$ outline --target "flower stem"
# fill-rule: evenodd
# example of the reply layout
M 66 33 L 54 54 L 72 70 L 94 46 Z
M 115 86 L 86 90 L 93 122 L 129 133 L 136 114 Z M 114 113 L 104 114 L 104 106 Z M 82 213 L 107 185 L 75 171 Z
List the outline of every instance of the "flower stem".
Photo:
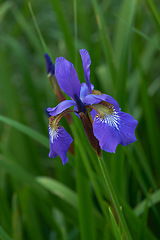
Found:
M 131 236 L 127 225 L 123 214 L 119 204 L 118 199 L 114 190 L 109 174 L 106 167 L 103 159 L 102 156 L 98 156 L 97 154 L 97 157 L 99 161 L 100 166 L 105 180 L 105 183 L 107 187 L 109 193 L 114 206 L 118 216 L 120 222 L 126 238 L 127 240 L 131 240 L 132 238 Z

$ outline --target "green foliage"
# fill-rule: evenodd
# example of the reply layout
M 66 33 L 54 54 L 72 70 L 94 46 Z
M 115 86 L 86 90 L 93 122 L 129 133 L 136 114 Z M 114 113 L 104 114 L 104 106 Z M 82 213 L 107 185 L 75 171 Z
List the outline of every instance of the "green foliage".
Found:
M 131 113 L 139 122 L 136 132 L 137 142 L 127 147 L 118 146 L 115 154 L 103 152 L 103 158 L 108 170 L 129 230 L 133 239 L 150 240 L 160 239 L 159 227 L 160 223 L 160 177 L 160 153 L 159 149 L 160 129 L 159 125 L 160 93 L 159 47 L 160 39 L 160 6 L 157 0 L 136 1 L 118 0 L 110 1 L 86 0 L 61 1 L 53 0 L 41 0 L 28 3 L 24 1 L 6 1 L 0 3 L 0 106 L 0 239 L 5 240 L 60 239 L 64 240 L 113 239 L 125 239 L 124 233 L 109 195 L 105 187 L 103 176 L 96 157 L 84 133 L 81 121 L 73 115 L 73 124 L 69 126 L 66 120 L 62 120 L 65 127 L 70 132 L 74 139 L 74 155 L 68 153 L 69 161 L 64 167 L 59 157 L 48 159 L 49 146 L 48 141 L 48 118 L 45 111 L 47 107 L 56 107 L 57 101 L 47 78 L 43 53 L 48 52 L 53 59 L 59 56 L 64 56 L 75 64 L 81 83 L 84 79 L 78 49 L 85 48 L 89 51 L 92 60 L 91 71 L 91 81 L 97 89 L 115 98 L 119 103 L 122 110 Z

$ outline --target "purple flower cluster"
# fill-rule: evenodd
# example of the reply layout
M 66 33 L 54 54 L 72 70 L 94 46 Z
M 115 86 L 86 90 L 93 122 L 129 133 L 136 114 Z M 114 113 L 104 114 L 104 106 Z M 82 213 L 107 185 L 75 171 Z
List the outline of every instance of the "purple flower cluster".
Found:
M 94 86 L 90 82 L 90 70 L 91 60 L 89 54 L 85 49 L 81 49 L 80 53 L 82 61 L 86 83 L 80 83 L 75 69 L 72 63 L 61 57 L 57 58 L 55 64 L 55 76 L 59 86 L 72 100 L 65 100 L 59 103 L 56 107 L 47 109 L 51 117 L 49 119 L 49 134 L 50 150 L 49 157 L 53 158 L 59 155 L 61 158 L 64 165 L 68 161 L 67 154 L 69 147 L 73 140 L 63 127 L 58 125 L 61 117 L 69 113 L 74 112 L 79 115 L 83 123 L 84 129 L 91 144 L 98 155 L 100 148 L 108 152 L 115 152 L 117 145 L 120 144 L 124 146 L 136 141 L 135 134 L 135 129 L 138 123 L 131 115 L 121 111 L 118 104 L 115 99 L 108 95 L 102 94 L 98 91 L 94 90 Z M 49 67 L 52 66 L 48 60 Z M 74 105 L 74 109 L 69 108 Z M 50 72 L 52 72 L 51 68 Z

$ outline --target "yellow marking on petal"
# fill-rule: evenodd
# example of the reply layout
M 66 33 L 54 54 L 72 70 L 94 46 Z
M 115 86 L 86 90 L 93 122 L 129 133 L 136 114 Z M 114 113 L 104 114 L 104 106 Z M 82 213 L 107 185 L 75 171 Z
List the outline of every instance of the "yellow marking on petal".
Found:
M 103 93 L 101 91 L 97 90 L 92 90 L 92 94 L 97 95 L 102 95 Z
M 104 101 L 101 101 L 101 102 L 97 104 L 94 104 L 90 107 L 92 107 L 97 111 L 97 115 L 102 118 L 103 118 L 107 115 L 113 115 L 115 110 L 114 107 L 114 105 Z
M 120 118 L 115 109 L 114 110 L 114 105 L 104 101 L 101 101 L 100 103 L 87 106 L 89 107 L 96 110 L 97 112 L 97 116 L 96 114 L 95 118 L 98 118 L 102 121 L 100 122 L 104 122 L 109 125 L 115 127 L 118 131 L 119 129 L 119 122 Z
M 51 129 L 53 129 L 57 130 L 57 123 L 58 125 L 57 121 L 57 117 L 59 116 L 52 116 L 50 117 L 49 118 L 49 125 Z
M 65 110 L 59 114 L 55 116 L 50 116 L 49 119 L 49 126 L 50 128 L 55 130 L 56 132 L 58 128 L 58 124 L 61 118 L 67 114 L 69 114 L 75 111 L 73 111 L 73 110 L 68 108 L 68 109 Z
M 56 116 L 53 116 L 49 117 L 49 131 L 50 139 L 51 143 L 53 143 L 53 139 L 57 137 L 57 133 L 58 127 L 56 121 Z

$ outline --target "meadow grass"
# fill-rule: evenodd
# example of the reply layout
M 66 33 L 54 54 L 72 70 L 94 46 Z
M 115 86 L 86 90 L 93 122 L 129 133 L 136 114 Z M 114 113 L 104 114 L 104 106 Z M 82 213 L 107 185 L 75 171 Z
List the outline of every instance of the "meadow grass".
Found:
M 70 1 L 42 0 L 30 2 L 18 1 L 1 1 L 0 6 L 0 125 L 0 239 L 5 240 L 47 240 L 61 240 L 132 239 L 151 240 L 160 239 L 160 142 L 160 129 L 159 125 L 160 103 L 160 53 L 160 5 L 157 0 L 130 1 L 126 0 L 117 1 L 77 0 Z M 103 152 L 104 166 L 108 171 L 120 205 L 120 210 L 123 214 L 130 236 L 126 234 L 120 221 L 105 183 L 97 158 L 86 137 L 80 119 L 73 115 L 73 123 L 69 126 L 66 120 L 62 119 L 63 125 L 70 133 L 74 140 L 74 155 L 68 153 L 69 162 L 63 166 L 59 156 L 54 159 L 48 158 L 49 149 L 48 132 L 48 118 L 46 112 L 46 107 L 53 107 L 57 105 L 57 101 L 48 80 L 45 67 L 44 52 L 48 53 L 54 61 L 56 57 L 63 56 L 74 64 L 81 82 L 85 81 L 82 65 L 78 51 L 81 47 L 87 49 L 91 57 L 91 81 L 98 90 L 114 97 L 119 103 L 122 110 L 132 114 L 139 123 L 136 130 L 137 141 L 129 146 L 118 146 L 115 154 Z

